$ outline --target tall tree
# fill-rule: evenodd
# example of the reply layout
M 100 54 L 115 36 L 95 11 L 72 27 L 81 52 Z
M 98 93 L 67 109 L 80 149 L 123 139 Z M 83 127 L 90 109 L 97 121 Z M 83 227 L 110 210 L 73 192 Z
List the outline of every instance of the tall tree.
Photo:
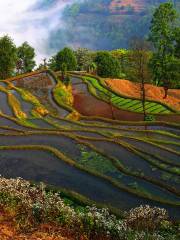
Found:
M 54 70 L 52 71 L 57 71 L 58 70 L 57 67 L 56 60 L 56 56 L 57 55 L 53 56 L 48 60 L 48 64 L 47 64 L 49 69 Z
M 150 66 L 151 66 L 156 84 L 163 84 L 165 92 L 164 98 L 166 98 L 168 89 L 170 85 L 172 79 L 174 79 L 176 69 L 178 68 L 173 65 L 178 63 L 175 55 L 176 37 L 177 26 L 176 25 L 177 14 L 174 8 L 172 3 L 168 2 L 160 5 L 156 10 L 153 16 L 150 29 L 149 40 L 153 43 L 155 51 L 154 50 L 153 56 L 151 60 Z M 172 66 L 173 66 L 174 70 L 173 72 Z
M 129 57 L 130 51 L 125 49 L 116 49 L 111 51 L 112 56 L 113 56 L 118 59 L 120 64 L 121 78 L 127 78 L 129 75 Z
M 90 51 L 86 48 L 79 48 L 75 51 L 76 59 L 77 57 L 78 70 L 84 71 L 88 71 L 93 61 L 92 55 Z
M 62 63 L 61 68 L 61 78 L 62 82 L 64 82 L 66 77 L 67 71 L 67 64 L 66 63 Z
M 146 98 L 146 94 L 145 85 L 147 81 L 148 83 L 151 75 L 148 66 L 148 65 L 150 57 L 150 46 L 149 42 L 148 42 L 143 39 L 138 37 L 133 37 L 130 42 L 131 54 L 131 64 L 134 77 L 134 78 L 136 81 L 140 81 L 141 85 L 141 95 L 143 110 L 144 116 L 144 120 L 146 120 L 146 110 L 145 106 Z
M 17 48 L 18 61 L 21 61 L 22 62 L 21 73 L 25 73 L 30 72 L 32 71 L 36 64 L 34 59 L 35 57 L 35 52 L 34 48 L 30 46 L 27 42 L 24 42 L 21 46 Z
M 77 60 L 75 55 L 73 51 L 72 50 L 72 49 L 66 47 L 66 48 L 63 49 L 57 53 L 56 58 L 56 70 L 62 70 L 63 65 L 66 64 L 67 68 L 67 71 L 73 71 L 77 69 Z
M 12 39 L 7 35 L 5 36 L 0 38 L 0 79 L 5 79 L 13 75 L 16 66 L 17 56 L 16 47 Z

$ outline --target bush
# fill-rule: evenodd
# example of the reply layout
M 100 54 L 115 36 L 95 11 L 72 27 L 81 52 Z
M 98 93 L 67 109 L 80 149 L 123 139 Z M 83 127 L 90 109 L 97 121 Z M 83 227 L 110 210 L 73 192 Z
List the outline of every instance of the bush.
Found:
M 94 206 L 89 207 L 77 208 L 67 205 L 60 196 L 60 192 L 47 191 L 46 186 L 42 183 L 39 185 L 33 185 L 26 181 L 20 178 L 14 179 L 7 179 L 0 177 L 0 206 L 2 210 L 9 211 L 13 214 L 14 221 L 17 225 L 17 228 L 22 231 L 28 231 L 36 227 L 41 223 L 50 223 L 57 226 L 57 229 L 63 227 L 68 231 L 72 231 L 75 239 L 102 240 L 135 240 L 133 239 L 142 240 L 170 240 L 177 239 L 178 226 L 174 225 L 167 221 L 168 215 L 165 209 L 158 208 L 156 207 L 152 208 L 149 206 L 141 206 L 131 210 L 127 213 L 125 219 L 119 219 L 115 216 L 109 213 L 108 209 L 99 209 Z M 153 230 L 152 232 L 148 230 Z
M 146 115 L 145 117 L 145 121 L 155 121 L 155 116 L 151 115 Z
M 161 208 L 153 207 L 153 208 L 147 205 L 143 206 L 141 204 L 141 206 L 134 209 L 130 210 L 126 217 L 126 222 L 128 227 L 138 230 L 141 230 L 146 229 L 147 231 L 150 230 L 155 230 L 159 228 L 162 221 L 164 221 L 168 219 L 168 214 L 166 210 Z

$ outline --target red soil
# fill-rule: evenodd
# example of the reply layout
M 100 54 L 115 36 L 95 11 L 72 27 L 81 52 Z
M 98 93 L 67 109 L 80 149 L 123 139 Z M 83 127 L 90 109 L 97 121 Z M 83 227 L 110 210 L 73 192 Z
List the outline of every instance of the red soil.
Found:
M 107 103 L 97 99 L 93 96 L 88 93 L 84 92 L 85 93 L 78 92 L 75 88 L 75 84 L 74 87 L 73 93 L 74 97 L 74 106 L 76 110 L 80 113 L 85 116 L 95 116 L 113 119 L 124 121 L 143 121 L 143 114 L 139 113 L 136 113 L 119 109 L 112 107 Z M 176 115 L 174 114 L 172 115 L 160 115 L 156 116 L 156 120 L 158 121 L 179 122 L 180 122 L 180 115 Z M 113 110 L 113 115 L 112 113 Z
M 0 212 L 0 240 L 72 240 L 74 239 L 72 236 L 68 235 L 67 231 L 64 230 L 56 227 L 52 225 L 48 224 L 41 225 L 39 226 L 30 233 L 21 233 L 16 230 L 13 220 L 14 219 L 7 214 L 8 213 Z
M 53 224 L 42 224 L 31 230 L 32 231 L 28 230 L 28 232 L 23 231 L 17 231 L 17 227 L 16 229 L 15 224 L 12 214 L 11 214 L 0 209 L 0 240 L 87 240 L 87 236 L 81 236 L 77 233 L 79 232 L 74 232 L 70 229 L 59 227 L 61 226 L 56 226 Z M 107 238 L 105 237 L 96 237 L 96 240 L 107 240 Z
M 163 99 L 164 95 L 164 91 L 163 87 L 158 87 L 150 84 L 146 84 L 145 87 L 146 91 L 146 95 L 147 99 L 151 100 L 155 100 L 163 103 L 168 105 L 174 109 L 175 109 L 178 111 L 180 111 L 180 89 L 172 89 L 168 90 L 168 95 L 166 99 Z M 123 95 L 130 97 L 140 98 L 141 94 L 140 87 L 141 87 L 140 83 L 135 83 L 128 80 L 112 79 L 107 79 L 106 82 L 111 88 L 117 92 L 118 92 Z

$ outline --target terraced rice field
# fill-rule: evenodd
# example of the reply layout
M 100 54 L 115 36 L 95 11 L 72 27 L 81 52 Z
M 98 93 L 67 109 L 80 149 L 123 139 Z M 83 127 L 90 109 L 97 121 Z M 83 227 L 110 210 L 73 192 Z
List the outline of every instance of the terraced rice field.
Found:
M 110 207 L 112 211 L 118 214 L 123 210 L 127 210 L 142 204 L 147 204 L 166 208 L 169 212 L 172 218 L 180 219 L 179 209 L 180 205 L 180 153 L 179 149 L 180 143 L 180 127 L 178 123 L 160 122 L 156 122 L 148 123 L 145 128 L 143 122 L 122 122 L 96 116 L 89 117 L 81 115 L 78 121 L 71 118 L 70 106 L 63 105 L 59 106 L 53 95 L 53 90 L 56 85 L 56 79 L 51 76 L 46 70 L 43 75 L 34 73 L 31 77 L 38 83 L 46 73 L 46 77 L 50 79 L 47 86 L 43 86 L 43 92 L 47 93 L 45 102 L 42 98 L 42 90 L 38 90 L 40 86 L 29 89 L 27 86 L 19 86 L 16 79 L 0 83 L 0 174 L 6 177 L 22 177 L 29 180 L 37 182 L 42 181 L 50 185 L 69 190 L 97 203 L 101 205 Z M 78 78 L 72 78 L 74 91 L 81 91 L 86 95 L 87 88 L 84 82 Z M 28 81 L 29 77 L 23 76 L 24 81 Z M 100 100 L 103 102 L 105 93 Z M 71 107 L 72 111 L 76 110 Z
M 143 112 L 142 102 L 140 100 L 136 99 L 126 98 L 115 93 L 110 91 L 106 86 L 101 83 L 101 81 L 95 78 L 87 76 L 83 78 L 88 85 L 91 92 L 92 93 L 99 98 L 101 98 L 108 102 L 110 102 L 116 107 L 121 109 L 139 113 Z M 146 111 L 149 114 L 169 114 L 176 111 L 171 109 L 167 106 L 157 102 L 150 101 L 146 101 L 145 105 Z

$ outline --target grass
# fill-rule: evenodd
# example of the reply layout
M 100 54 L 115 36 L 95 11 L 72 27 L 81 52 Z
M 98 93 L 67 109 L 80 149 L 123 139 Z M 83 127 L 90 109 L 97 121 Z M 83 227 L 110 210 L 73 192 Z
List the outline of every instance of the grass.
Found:
M 49 113 L 47 109 L 40 103 L 38 99 L 27 90 L 25 90 L 21 88 L 14 87 L 15 90 L 21 94 L 22 99 L 32 104 L 35 107 L 32 110 L 32 115 L 35 117 L 39 118 L 44 116 L 48 114 Z
M 105 174 L 109 172 L 113 172 L 117 171 L 117 170 L 113 164 L 105 157 L 101 155 L 96 152 L 89 149 L 85 146 L 83 145 L 79 145 L 79 146 L 81 153 L 81 157 L 78 161 L 78 163 L 79 163 L 83 166 L 99 172 L 102 174 Z
M 24 120 L 28 117 L 27 116 L 22 110 L 22 108 L 20 102 L 18 100 L 13 94 L 9 93 L 8 94 L 8 102 L 14 113 L 14 114 L 16 117 L 17 118 L 23 121 Z

